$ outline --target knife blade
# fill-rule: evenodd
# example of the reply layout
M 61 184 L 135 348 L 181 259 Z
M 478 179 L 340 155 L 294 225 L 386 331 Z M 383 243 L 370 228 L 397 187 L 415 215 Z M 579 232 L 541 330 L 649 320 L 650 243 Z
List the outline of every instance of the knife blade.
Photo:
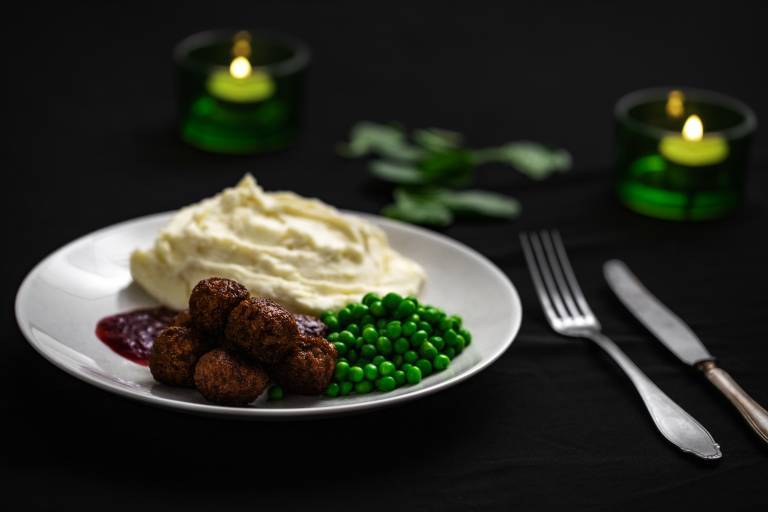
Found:
M 616 260 L 609 260 L 603 267 L 605 278 L 613 291 L 621 301 L 648 330 L 652 332 L 666 347 L 685 363 L 693 366 L 701 362 L 714 359 L 699 339 L 687 325 L 647 290 L 623 262 Z
M 620 300 L 648 330 L 652 333 L 672 352 L 683 362 L 700 370 L 707 378 L 736 408 L 752 429 L 764 442 L 768 444 L 768 412 L 742 389 L 726 371 L 718 367 L 713 357 L 699 339 L 685 323 L 649 292 L 623 262 L 616 260 L 610 260 L 604 264 L 603 271 L 608 284 Z

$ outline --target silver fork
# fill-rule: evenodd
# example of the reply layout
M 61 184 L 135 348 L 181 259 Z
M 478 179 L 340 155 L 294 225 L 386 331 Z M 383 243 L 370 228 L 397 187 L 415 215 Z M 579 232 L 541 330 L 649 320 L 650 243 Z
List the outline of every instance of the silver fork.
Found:
M 606 352 L 627 375 L 636 388 L 657 428 L 665 438 L 682 450 L 705 459 L 717 459 L 721 457 L 720 448 L 706 429 L 671 399 L 644 374 L 615 343 L 601 332 L 601 325 L 589 307 L 577 281 L 558 232 L 541 231 L 540 235 L 521 233 L 520 238 L 531 276 L 547 319 L 553 330 L 564 336 L 590 339 Z

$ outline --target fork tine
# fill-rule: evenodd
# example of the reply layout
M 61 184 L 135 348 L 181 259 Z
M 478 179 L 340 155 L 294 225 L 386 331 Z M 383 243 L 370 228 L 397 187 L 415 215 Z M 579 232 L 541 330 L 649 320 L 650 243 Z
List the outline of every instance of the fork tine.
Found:
M 547 293 L 541 276 L 539 272 L 527 233 L 524 232 L 519 235 L 524 254 L 530 274 L 538 295 L 541 304 L 547 318 L 551 322 L 558 319 L 557 315 Z
M 548 259 L 563 301 L 573 317 L 578 317 L 583 314 L 576 306 L 571 291 L 568 287 L 561 264 L 558 259 L 558 256 L 553 246 L 552 237 L 549 231 L 543 230 L 540 234 L 546 255 Z
M 573 270 L 566 252 L 561 238 L 559 232 L 555 230 L 552 237 L 554 244 L 566 277 L 577 303 L 585 315 L 594 317 L 594 316 L 577 281 Z
M 539 236 L 535 233 L 529 234 L 540 271 L 543 277 L 543 280 L 549 295 L 561 319 L 568 320 L 570 316 L 563 303 L 559 292 L 554 282 L 551 270 L 543 251 Z

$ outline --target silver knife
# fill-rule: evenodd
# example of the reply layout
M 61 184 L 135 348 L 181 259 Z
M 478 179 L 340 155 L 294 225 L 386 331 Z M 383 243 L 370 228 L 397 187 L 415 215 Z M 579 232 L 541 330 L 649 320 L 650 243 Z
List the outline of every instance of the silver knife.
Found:
M 746 393 L 733 379 L 729 374 L 717 366 L 714 358 L 687 325 L 648 291 L 624 263 L 618 260 L 610 260 L 604 264 L 603 271 L 608 284 L 621 301 L 648 330 L 652 333 L 673 353 L 683 362 L 696 368 L 704 373 L 711 383 L 718 388 L 738 410 L 750 426 L 761 438 L 764 442 L 768 443 L 768 412 Z

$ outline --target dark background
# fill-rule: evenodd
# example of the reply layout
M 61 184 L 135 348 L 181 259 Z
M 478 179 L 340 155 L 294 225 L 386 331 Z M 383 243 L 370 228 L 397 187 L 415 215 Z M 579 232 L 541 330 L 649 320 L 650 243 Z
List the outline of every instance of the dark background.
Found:
M 759 402 L 767 404 L 765 238 L 768 225 L 765 129 L 756 132 L 746 210 L 724 221 L 696 224 L 669 223 L 636 216 L 618 205 L 611 190 L 612 107 L 620 95 L 642 87 L 675 84 L 714 89 L 743 99 L 763 120 L 768 118 L 768 80 L 764 74 L 767 9 L 758 2 L 625 3 L 347 2 L 250 1 L 167 5 L 160 3 L 24 4 L 22 11 L 3 15 L 3 230 L 8 238 L 4 246 L 0 412 L 3 426 L 2 471 L 3 500 L 22 500 L 16 510 L 46 508 L 130 510 L 145 509 L 497 509 L 557 507 L 654 510 L 661 506 L 748 509 L 766 505 L 767 450 L 711 385 L 676 360 L 619 306 L 600 277 L 601 264 L 610 257 L 623 258 L 668 305 L 686 319 L 720 361 Z M 194 417 L 140 405 L 89 386 L 52 367 L 26 344 L 14 321 L 13 300 L 22 278 L 42 257 L 73 238 L 118 221 L 175 208 L 213 194 L 250 170 L 267 189 L 289 188 L 345 208 L 374 212 L 387 202 L 386 190 L 369 182 L 362 162 L 337 159 L 332 149 L 356 120 L 399 121 L 411 127 L 435 126 L 463 131 L 475 147 L 526 138 L 568 148 L 576 159 L 573 172 L 535 183 L 503 167 L 485 167 L 479 184 L 518 197 L 525 207 L 520 221 L 458 224 L 444 232 L 487 255 L 509 275 L 521 294 L 525 312 L 520 336 L 496 364 L 468 382 L 414 403 L 371 414 L 321 421 L 277 424 L 229 422 Z M 202 153 L 181 144 L 174 134 L 172 45 L 184 36 L 206 28 L 253 26 L 282 30 L 305 39 L 313 50 L 304 135 L 295 148 L 267 156 L 233 158 Z M 589 344 L 557 337 L 546 326 L 522 260 L 518 231 L 545 227 L 560 228 L 587 296 L 608 332 L 665 391 L 710 429 L 725 451 L 721 462 L 706 465 L 680 453 L 658 435 L 629 382 L 605 356 Z

